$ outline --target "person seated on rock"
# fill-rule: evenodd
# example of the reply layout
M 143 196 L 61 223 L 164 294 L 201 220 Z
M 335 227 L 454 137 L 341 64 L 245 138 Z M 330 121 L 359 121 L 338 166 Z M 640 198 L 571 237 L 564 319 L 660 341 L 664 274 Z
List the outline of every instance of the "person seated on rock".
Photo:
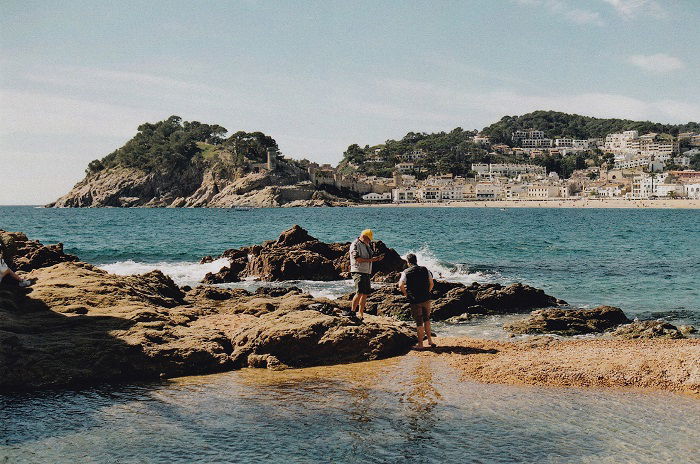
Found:
M 383 259 L 383 255 L 374 256 L 374 252 L 371 243 L 373 239 L 373 231 L 370 229 L 366 229 L 361 232 L 360 237 L 353 241 L 350 247 L 350 269 L 355 285 L 355 294 L 352 301 L 352 312 L 355 313 L 359 309 L 358 317 L 362 320 L 366 306 L 366 301 L 367 297 L 371 292 L 371 283 L 370 279 L 372 271 L 372 263 L 379 261 Z
M 5 277 L 9 275 L 10 277 L 14 279 L 18 282 L 20 287 L 27 287 L 33 284 L 32 282 L 17 275 L 14 271 L 10 269 L 8 265 L 4 259 L 4 248 L 2 243 L 0 243 L 0 282 L 2 282 Z
M 409 300 L 411 309 L 411 313 L 417 325 L 417 330 L 418 344 L 413 348 L 418 350 L 423 349 L 424 334 L 430 346 L 436 347 L 432 340 L 430 319 L 431 307 L 431 294 L 434 284 L 432 273 L 425 267 L 417 265 L 417 256 L 411 253 L 406 256 L 409 267 L 400 274 L 399 287 L 402 292 Z

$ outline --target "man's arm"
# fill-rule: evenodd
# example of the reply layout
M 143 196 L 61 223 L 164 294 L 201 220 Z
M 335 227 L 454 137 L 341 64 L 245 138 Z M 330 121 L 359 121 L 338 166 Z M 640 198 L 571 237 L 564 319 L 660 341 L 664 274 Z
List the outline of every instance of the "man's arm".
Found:
M 434 286 L 434 281 L 432 275 L 433 274 L 429 272 L 428 274 L 429 282 L 429 291 L 433 291 L 432 290 Z
M 405 281 L 400 281 L 399 284 L 399 288 L 404 296 L 407 296 L 406 286 L 405 285 Z

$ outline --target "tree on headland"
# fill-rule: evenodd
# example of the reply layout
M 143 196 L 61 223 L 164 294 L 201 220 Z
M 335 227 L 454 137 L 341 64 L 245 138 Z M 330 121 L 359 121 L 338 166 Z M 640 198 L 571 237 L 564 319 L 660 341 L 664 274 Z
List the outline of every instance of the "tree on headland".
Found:
M 184 168 L 201 153 L 201 149 L 196 142 L 204 142 L 212 144 L 219 144 L 227 131 L 223 126 L 205 124 L 195 121 L 183 123 L 182 119 L 178 116 L 172 116 L 165 120 L 154 123 L 146 123 L 139 125 L 137 134 L 123 146 L 100 160 L 95 160 L 88 164 L 87 174 L 92 174 L 116 166 L 140 169 L 148 172 L 153 171 L 169 172 L 175 169 Z

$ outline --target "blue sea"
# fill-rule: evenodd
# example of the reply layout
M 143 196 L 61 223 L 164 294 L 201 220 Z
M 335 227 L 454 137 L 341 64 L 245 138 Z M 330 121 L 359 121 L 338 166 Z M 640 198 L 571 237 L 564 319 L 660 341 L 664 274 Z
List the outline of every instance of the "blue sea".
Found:
M 0 462 L 170 463 L 175 462 L 342 462 L 613 463 L 700 462 L 700 402 L 695 398 L 671 394 L 489 385 L 461 380 L 451 367 L 436 359 L 402 357 L 376 362 L 275 372 L 254 369 L 158 382 L 0 396 Z M 350 241 L 364 228 L 373 228 L 376 237 L 402 253 L 417 252 L 420 260 L 443 278 L 456 281 L 525 282 L 582 308 L 605 304 L 621 307 L 630 317 L 663 318 L 676 323 L 700 324 L 700 210 L 622 209 L 366 208 L 273 209 L 48 209 L 29 207 L 0 207 L 0 229 L 20 231 L 45 243 L 63 242 L 67 251 L 117 274 L 131 274 L 159 268 L 181 284 L 195 284 L 208 272 L 226 263 L 199 264 L 200 257 L 276 238 L 280 232 L 297 223 L 323 241 Z M 489 318 L 462 325 L 437 325 L 438 337 L 441 333 L 501 337 L 503 318 Z M 298 282 L 312 293 L 334 297 L 348 290 L 349 283 Z M 234 285 L 253 287 L 261 283 L 245 282 Z
M 276 238 L 280 232 L 297 223 L 323 241 L 352 241 L 363 228 L 372 228 L 377 238 L 402 253 L 417 252 L 422 262 L 447 279 L 469 281 L 523 282 L 537 287 L 576 306 L 589 307 L 605 304 L 621 307 L 629 315 L 641 317 L 669 317 L 679 321 L 700 323 L 700 210 L 639 209 L 443 208 L 327 208 L 233 210 L 224 209 L 49 209 L 30 207 L 0 207 L 0 229 L 20 231 L 45 243 L 63 242 L 67 251 L 113 272 L 134 273 L 160 268 L 181 284 L 194 284 L 210 270 L 218 270 L 225 262 L 203 265 L 197 264 L 204 255 L 217 256 L 225 250 Z

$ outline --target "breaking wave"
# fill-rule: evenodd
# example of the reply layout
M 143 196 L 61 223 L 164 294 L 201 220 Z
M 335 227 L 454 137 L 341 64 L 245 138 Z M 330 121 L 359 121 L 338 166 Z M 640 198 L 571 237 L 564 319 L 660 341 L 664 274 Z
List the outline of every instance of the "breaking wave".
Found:
M 426 245 L 417 250 L 411 250 L 403 256 L 404 260 L 408 253 L 412 253 L 416 255 L 418 264 L 427 267 L 433 274 L 434 278 L 454 282 L 462 283 L 468 285 L 474 282 L 493 282 L 499 280 L 501 276 L 495 272 L 490 273 L 481 271 L 471 271 L 468 265 L 463 263 L 452 263 L 441 260 Z
M 173 279 L 174 282 L 179 285 L 195 285 L 201 282 L 201 281 L 208 272 L 217 272 L 224 266 L 229 265 L 229 260 L 225 258 L 221 258 L 212 262 L 202 264 L 194 262 L 168 262 L 148 263 L 138 262 L 131 260 L 121 261 L 109 264 L 98 266 L 102 269 L 108 272 L 119 275 L 132 275 L 141 274 L 155 270 L 159 270 Z

